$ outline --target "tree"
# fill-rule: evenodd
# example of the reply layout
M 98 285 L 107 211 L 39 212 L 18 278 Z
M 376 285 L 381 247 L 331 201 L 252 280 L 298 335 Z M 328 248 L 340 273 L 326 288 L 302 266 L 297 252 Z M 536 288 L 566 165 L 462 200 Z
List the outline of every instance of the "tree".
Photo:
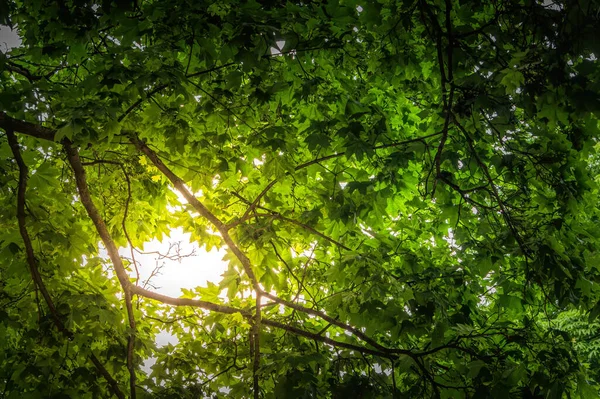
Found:
M 598 174 L 599 48 L 597 3 L 593 1 L 548 1 L 358 0 L 316 2 L 149 0 L 122 2 L 78 0 L 17 0 L 2 6 L 2 21 L 18 31 L 23 43 L 0 57 L 0 180 L 0 336 L 0 390 L 3 398 L 218 397 L 311 398 L 472 398 L 528 398 L 597 397 L 597 380 L 570 335 L 598 337 L 556 322 L 576 314 L 583 328 L 600 313 Z M 229 267 L 220 284 L 191 290 L 180 299 L 159 295 L 134 278 L 136 248 L 181 226 L 203 247 L 226 247 Z M 160 328 L 177 335 L 180 343 L 157 349 L 153 341 Z M 141 371 L 141 362 L 150 356 L 158 359 L 150 376 Z M 131 261 L 120 257 L 118 247 L 132 247 Z M 110 258 L 99 257 L 99 242 Z M 179 205 L 174 190 L 187 200 Z

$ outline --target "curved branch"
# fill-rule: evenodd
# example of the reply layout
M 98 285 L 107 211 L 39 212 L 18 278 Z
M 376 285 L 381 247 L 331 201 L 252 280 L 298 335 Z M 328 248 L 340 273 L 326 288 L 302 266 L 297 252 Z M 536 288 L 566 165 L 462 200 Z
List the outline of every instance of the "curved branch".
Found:
M 89 216 L 96 228 L 112 262 L 118 279 L 124 291 L 127 292 L 131 284 L 123 263 L 121 258 L 118 253 L 118 249 L 111 237 L 105 223 L 94 204 L 89 191 L 87 183 L 86 173 L 79 156 L 77 149 L 74 148 L 68 140 L 65 140 L 63 145 L 69 162 L 74 172 L 77 187 L 81 201 Z
M 40 291 L 49 308 L 50 312 L 59 331 L 64 334 L 67 338 L 72 339 L 73 337 L 72 333 L 66 329 L 60 318 L 57 310 L 43 281 L 37 265 L 30 237 L 26 228 L 25 199 L 28 175 L 29 170 L 21 155 L 18 142 L 12 130 L 6 130 L 8 142 L 19 169 L 19 174 L 17 196 L 17 217 L 20 234 L 24 242 L 25 250 L 30 273 L 35 284 Z

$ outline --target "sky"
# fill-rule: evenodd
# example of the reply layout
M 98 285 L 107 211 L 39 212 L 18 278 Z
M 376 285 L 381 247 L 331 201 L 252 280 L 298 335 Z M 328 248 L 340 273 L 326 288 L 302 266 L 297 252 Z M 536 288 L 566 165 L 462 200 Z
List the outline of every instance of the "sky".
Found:
M 0 51 L 6 52 L 12 48 L 17 47 L 21 44 L 21 40 L 15 31 L 12 31 L 9 27 L 4 25 L 0 25 Z
M 155 289 L 149 288 L 153 291 L 166 295 L 177 297 L 182 295 L 181 288 L 191 289 L 200 286 L 206 286 L 208 282 L 218 283 L 227 266 L 227 262 L 221 261 L 226 251 L 214 249 L 208 252 L 196 243 L 190 243 L 190 235 L 179 228 L 171 230 L 170 237 L 166 237 L 161 241 L 155 240 L 145 243 L 143 248 L 137 249 L 148 254 L 134 253 L 136 260 L 139 264 L 138 268 L 141 283 L 147 280 L 157 265 L 163 267 L 156 276 L 152 277 L 151 282 Z M 156 253 L 174 255 L 178 244 L 179 252 L 183 257 L 179 260 L 164 258 Z M 121 257 L 131 258 L 130 248 L 120 248 Z M 132 269 L 131 275 L 135 278 L 135 273 Z M 170 245 L 174 246 L 169 253 Z M 186 256 L 193 253 L 193 256 Z

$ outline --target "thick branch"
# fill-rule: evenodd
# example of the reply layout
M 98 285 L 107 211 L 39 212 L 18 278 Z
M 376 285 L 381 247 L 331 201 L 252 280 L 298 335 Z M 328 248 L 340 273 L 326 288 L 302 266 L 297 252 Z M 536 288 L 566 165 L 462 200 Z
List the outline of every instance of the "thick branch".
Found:
M 240 313 L 246 317 L 250 317 L 250 312 L 246 310 L 236 308 L 205 301 L 188 298 L 176 298 L 164 295 L 147 290 L 141 287 L 132 285 L 131 288 L 132 293 L 167 304 L 177 306 L 186 306 L 197 307 L 211 311 L 228 314 Z
M 77 150 L 72 146 L 70 142 L 65 141 L 64 146 L 68 160 L 74 172 L 77 187 L 81 201 L 89 216 L 96 228 L 114 266 L 115 272 L 124 291 L 128 291 L 130 284 L 129 277 L 124 266 L 121 258 L 118 253 L 118 249 L 111 237 L 105 223 L 94 204 L 88 188 L 86 174 L 84 167 L 83 167 Z
M 0 128 L 1 128 L 7 131 L 9 130 L 29 135 L 38 138 L 50 141 L 54 141 L 55 134 L 55 130 L 44 127 L 40 125 L 15 119 L 9 116 L 5 112 L 0 112 Z
M 40 291 L 49 308 L 50 312 L 59 331 L 64 334 L 67 338 L 72 339 L 72 333 L 66 329 L 61 320 L 57 310 L 43 281 L 39 272 L 32 245 L 31 240 L 26 227 L 25 198 L 28 174 L 28 168 L 21 155 L 17 139 L 12 130 L 6 130 L 9 145 L 19 169 L 19 179 L 17 197 L 17 217 L 20 234 L 24 242 L 25 250 L 30 273 L 36 286 Z

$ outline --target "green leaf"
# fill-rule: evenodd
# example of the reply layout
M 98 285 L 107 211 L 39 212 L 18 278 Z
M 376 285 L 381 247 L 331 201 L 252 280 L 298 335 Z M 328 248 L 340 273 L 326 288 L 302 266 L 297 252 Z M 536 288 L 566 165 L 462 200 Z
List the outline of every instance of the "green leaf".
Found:
M 183 0 L 120 2 L 62 2 L 57 6 L 33 0 L 11 2 L 0 10 L 0 19 L 15 26 L 21 44 L 11 48 L 10 32 L 0 25 L 0 90 L 0 390 L 6 398 L 54 396 L 91 398 L 132 396 L 126 384 L 133 368 L 139 398 L 254 397 L 335 398 L 596 397 L 600 375 L 600 315 L 600 170 L 597 12 L 588 0 L 566 4 L 464 1 L 216 2 L 209 4 Z M 150 374 L 145 360 L 156 359 Z

